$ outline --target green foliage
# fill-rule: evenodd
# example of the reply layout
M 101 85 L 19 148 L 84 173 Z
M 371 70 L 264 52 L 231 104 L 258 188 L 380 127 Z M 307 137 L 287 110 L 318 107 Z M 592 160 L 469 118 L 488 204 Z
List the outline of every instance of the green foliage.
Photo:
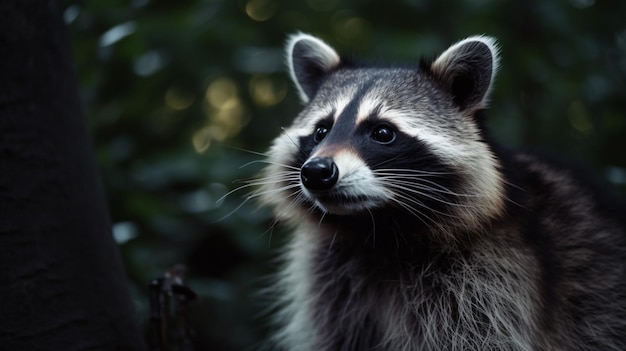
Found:
M 98 160 L 108 195 L 114 227 L 128 270 L 130 287 L 142 319 L 147 322 L 147 282 L 177 262 L 189 266 L 189 285 L 201 295 L 192 315 L 199 350 L 238 350 L 253 347 L 266 332 L 266 319 L 257 317 L 264 306 L 254 292 L 264 285 L 262 278 L 273 270 L 270 262 L 285 237 L 280 226 L 274 228 L 269 213 L 244 200 L 249 188 L 226 195 L 260 170 L 260 154 L 298 111 L 298 100 L 284 70 L 282 47 L 287 34 L 302 31 L 318 35 L 343 52 L 375 59 L 417 63 L 420 56 L 433 57 L 455 41 L 469 35 L 485 33 L 499 38 L 503 63 L 496 84 L 489 121 L 493 136 L 505 144 L 536 146 L 591 165 L 599 177 L 613 182 L 616 187 L 626 190 L 626 100 L 623 92 L 626 74 L 626 27 L 623 20 L 626 2 L 596 2 L 592 0 L 548 1 L 499 1 L 477 0 L 454 1 L 398 0 L 384 2 L 324 0 L 189 0 L 181 1 L 149 0 L 95 0 L 66 3 L 65 19 L 69 27 L 79 81 Z

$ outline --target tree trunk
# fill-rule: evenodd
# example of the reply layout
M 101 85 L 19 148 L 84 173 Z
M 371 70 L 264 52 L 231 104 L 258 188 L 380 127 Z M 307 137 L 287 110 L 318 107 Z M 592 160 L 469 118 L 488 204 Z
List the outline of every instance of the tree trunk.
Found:
M 120 255 L 112 237 L 104 193 L 94 160 L 91 140 L 88 136 L 77 92 L 76 79 L 59 1 L 4 0 L 0 2 L 0 350 L 139 350 L 144 348 L 131 301 Z

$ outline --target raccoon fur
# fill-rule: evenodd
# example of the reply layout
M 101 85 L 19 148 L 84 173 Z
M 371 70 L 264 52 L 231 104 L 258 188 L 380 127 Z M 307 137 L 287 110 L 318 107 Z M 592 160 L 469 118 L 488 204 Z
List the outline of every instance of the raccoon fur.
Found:
M 305 108 L 272 144 L 257 194 L 265 205 L 274 207 L 276 218 L 296 228 L 284 254 L 285 266 L 277 281 L 277 294 L 280 298 L 274 346 L 281 350 L 626 350 L 626 245 L 624 209 L 602 201 L 597 192 L 568 170 L 528 153 L 507 150 L 488 139 L 481 112 L 486 108 L 498 65 L 498 49 L 493 38 L 475 35 L 453 45 L 434 60 L 410 67 L 367 66 L 350 63 L 319 38 L 302 33 L 291 36 L 286 47 L 289 71 Z

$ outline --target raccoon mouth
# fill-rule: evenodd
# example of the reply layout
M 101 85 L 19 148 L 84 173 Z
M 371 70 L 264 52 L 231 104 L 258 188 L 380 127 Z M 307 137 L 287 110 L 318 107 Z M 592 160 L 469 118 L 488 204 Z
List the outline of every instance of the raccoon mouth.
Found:
M 379 202 L 365 195 L 350 195 L 338 194 L 318 193 L 314 193 L 309 197 L 314 201 L 315 205 L 324 211 L 333 214 L 342 215 L 353 214 L 367 211 L 367 210 L 377 206 Z

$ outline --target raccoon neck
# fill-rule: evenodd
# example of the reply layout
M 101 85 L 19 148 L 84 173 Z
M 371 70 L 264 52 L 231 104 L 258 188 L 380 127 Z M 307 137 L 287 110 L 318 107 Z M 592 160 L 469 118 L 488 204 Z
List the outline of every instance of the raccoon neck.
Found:
M 348 246 L 368 248 L 374 252 L 399 254 L 403 251 L 409 251 L 408 254 L 413 255 L 418 251 L 448 253 L 462 253 L 470 249 L 474 241 L 484 236 L 487 229 L 491 224 L 487 223 L 478 230 L 474 224 L 468 227 L 459 222 L 454 223 L 455 218 L 449 216 L 450 222 L 434 222 L 435 215 L 426 213 L 424 218 L 419 218 L 412 214 L 396 209 L 376 209 L 363 213 L 348 215 L 338 215 L 318 213 L 310 219 L 321 239 L 333 243 L 341 243 Z
M 435 242 L 427 234 L 400 228 L 403 224 L 398 217 L 378 217 L 373 212 L 371 217 L 366 216 L 336 219 L 328 215 L 321 223 L 301 223 L 290 253 L 292 286 L 301 287 L 304 294 L 295 296 L 290 308 L 300 311 L 303 305 L 319 344 L 310 349 L 338 350 L 343 349 L 364 349 L 372 345 L 389 345 L 388 349 L 452 349 L 450 345 L 467 340 L 475 340 L 488 348 L 505 345 L 504 349 L 515 349 L 511 342 L 519 343 L 520 349 L 528 349 L 533 331 L 532 292 L 536 290 L 532 281 L 534 265 L 530 261 L 531 256 L 517 245 L 512 244 L 501 229 L 490 238 L 478 237 L 452 249 Z M 412 336 L 403 347 L 393 342 L 399 330 L 412 330 Z M 302 272 L 310 274 L 304 285 Z M 485 323 L 468 323 L 479 320 Z M 510 260 L 514 255 L 519 259 Z

